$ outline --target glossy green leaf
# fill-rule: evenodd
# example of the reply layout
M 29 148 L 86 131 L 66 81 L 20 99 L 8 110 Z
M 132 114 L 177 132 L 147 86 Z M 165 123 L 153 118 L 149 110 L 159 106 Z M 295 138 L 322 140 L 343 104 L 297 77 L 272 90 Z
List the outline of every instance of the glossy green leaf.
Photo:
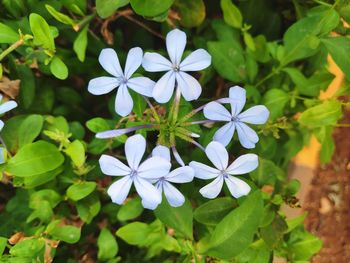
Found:
M 335 145 L 333 137 L 333 127 L 331 126 L 324 126 L 317 129 L 314 131 L 315 135 L 317 139 L 320 143 L 321 144 L 320 159 L 321 163 L 324 164 L 330 162 L 332 158 L 333 154 L 335 150 Z
M 222 0 L 220 1 L 221 5 L 221 8 L 223 12 L 223 16 L 226 23 L 231 26 L 237 28 L 241 28 L 243 19 L 242 15 L 240 11 L 236 5 L 232 3 L 232 0 Z
M 33 74 L 32 70 L 25 65 L 19 64 L 21 65 L 16 65 L 16 70 L 18 75 L 20 79 L 24 80 L 26 80 L 21 82 L 21 85 L 19 93 L 20 103 L 20 105 L 27 109 L 30 107 L 33 101 L 34 100 L 36 87 L 34 74 Z
M 148 242 L 147 241 L 147 240 L 151 231 L 150 227 L 145 223 L 139 222 L 133 222 L 122 227 L 117 230 L 116 235 L 122 239 L 129 244 L 133 245 L 137 245 L 141 246 Z
M 118 252 L 118 245 L 116 239 L 108 229 L 104 228 L 105 229 L 102 229 L 99 235 L 97 240 L 98 252 L 98 260 L 101 261 L 105 261 L 112 258 L 116 256 Z
M 68 76 L 68 69 L 64 62 L 58 57 L 56 56 L 55 55 L 51 61 L 50 66 L 50 70 L 53 75 L 57 78 L 63 80 L 67 78 Z
M 77 243 L 80 239 L 81 233 L 81 229 L 72 225 L 68 225 L 62 224 L 61 220 L 56 220 L 54 221 L 53 221 L 48 225 L 46 230 L 48 234 L 52 236 L 52 238 L 59 240 L 61 240 L 67 243 L 72 244 Z
M 270 118 L 274 120 L 275 119 L 279 117 L 282 117 L 284 113 L 284 109 L 287 103 L 290 99 L 290 95 L 285 91 L 280 89 L 273 89 L 269 90 L 264 94 L 263 103 L 269 110 L 270 112 Z
M 259 166 L 255 170 L 250 173 L 250 176 L 254 181 L 257 185 L 262 186 L 267 184 L 272 185 L 273 185 L 276 180 L 283 180 L 285 176 L 285 175 L 284 171 L 273 162 L 273 161 L 261 158 L 259 158 Z
M 180 24 L 185 27 L 191 28 L 192 27 L 196 27 L 198 26 L 204 21 L 206 13 L 205 6 L 203 0 L 193 0 L 189 1 L 185 0 L 177 0 L 174 2 L 174 6 L 179 13 L 180 18 Z
M 18 135 L 18 144 L 21 149 L 23 146 L 33 142 L 39 135 L 42 129 L 44 121 L 44 119 L 41 115 L 33 114 L 34 115 L 30 115 L 27 117 L 25 119 L 22 123 L 19 128 Z
M 91 182 L 83 181 L 84 182 L 79 182 L 72 185 L 66 190 L 67 197 L 74 201 L 76 201 L 80 200 L 84 198 L 90 194 L 94 191 L 96 187 L 96 183 L 95 182 Z
M 193 233 L 193 214 L 191 205 L 188 199 L 182 206 L 178 207 L 174 207 L 170 206 L 164 197 L 162 203 L 156 208 L 155 213 L 156 217 L 160 220 L 166 225 L 174 229 L 180 233 L 188 238 L 192 239 Z
M 7 243 L 7 238 L 3 237 L 0 236 L 0 256 L 2 255 L 6 247 Z
M 84 165 L 85 161 L 85 149 L 83 143 L 78 140 L 76 140 L 71 143 L 68 146 L 65 151 L 65 152 L 71 159 L 73 163 L 76 167 L 81 167 Z
M 82 199 L 76 203 L 76 206 L 79 217 L 88 224 L 92 221 L 95 216 L 100 212 L 101 207 L 101 203 L 99 199 L 97 194 L 91 194 L 89 195 L 83 199 Z
M 86 127 L 91 131 L 95 133 L 105 131 L 111 129 L 111 128 L 106 120 L 102 118 L 98 117 L 91 119 L 90 120 L 86 122 Z
M 106 18 L 112 15 L 116 11 L 120 8 L 128 4 L 129 2 L 129 0 L 96 0 L 96 10 L 98 15 L 102 18 Z
M 119 209 L 117 216 L 118 220 L 123 221 L 134 219 L 139 216 L 140 216 L 143 210 L 143 206 L 142 206 L 140 198 L 135 198 L 129 201 Z
M 165 12 L 170 8 L 174 1 L 175 0 L 130 0 L 130 5 L 131 3 L 132 9 L 138 14 L 147 17 L 155 17 L 160 15 Z
M 44 239 L 40 238 L 40 239 L 33 238 L 31 239 L 26 239 L 22 240 L 12 247 L 9 252 L 13 256 L 30 257 L 35 258 L 38 254 L 39 252 L 44 250 L 45 244 L 45 243 Z
M 26 145 L 20 149 L 14 157 L 9 160 L 6 167 L 6 171 L 16 176 L 21 177 L 27 177 L 36 175 L 44 173 L 55 169 L 63 163 L 64 159 L 63 155 L 59 152 L 56 146 L 52 144 L 45 141 L 39 141 Z M 32 164 L 35 163 L 35 165 Z
M 203 224 L 208 225 L 214 226 L 218 224 L 223 218 L 237 206 L 237 202 L 233 198 L 229 197 L 220 197 L 222 198 L 217 198 L 209 201 L 196 208 L 193 215 L 195 220 Z
M 34 42 L 36 45 L 40 45 L 47 49 L 51 50 L 49 51 L 53 51 L 55 50 L 55 46 L 54 39 L 50 30 L 50 28 L 48 24 L 44 18 L 38 14 L 32 13 L 29 17 L 30 27 L 32 32 L 34 36 Z
M 79 33 L 75 40 L 74 41 L 73 45 L 73 49 L 77 55 L 78 59 L 82 62 L 86 61 L 85 60 L 86 48 L 87 48 L 88 40 L 87 36 L 88 30 L 88 26 L 90 25 L 86 25 Z
M 58 21 L 64 24 L 65 24 L 69 25 L 74 26 L 75 24 L 74 20 L 68 16 L 58 11 L 53 7 L 47 4 L 45 6 L 48 12 Z
M 0 43 L 10 44 L 15 43 L 18 39 L 19 41 L 19 34 L 14 30 L 10 27 L 3 23 L 0 23 Z
M 329 125 L 335 125 L 342 116 L 341 102 L 337 100 L 327 100 L 320 104 L 310 108 L 305 111 L 301 114 L 299 119 L 299 123 L 310 128 L 317 128 Z

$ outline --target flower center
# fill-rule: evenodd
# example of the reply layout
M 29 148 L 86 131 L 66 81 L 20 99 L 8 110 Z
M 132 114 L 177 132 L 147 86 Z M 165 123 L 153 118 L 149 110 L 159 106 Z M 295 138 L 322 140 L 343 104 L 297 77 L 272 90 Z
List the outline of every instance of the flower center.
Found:
M 239 120 L 239 118 L 235 116 L 232 116 L 231 119 L 231 121 L 236 122 L 240 121 Z
M 180 71 L 180 66 L 178 65 L 173 65 L 172 69 L 173 67 L 173 71 L 178 72 Z
M 135 179 L 133 178 L 137 176 L 137 171 L 136 170 L 132 170 L 130 174 L 131 179 Z
M 120 84 L 127 84 L 128 79 L 127 78 L 123 76 L 124 77 L 121 77 L 119 78 Z
M 222 169 L 221 174 L 224 178 L 228 178 L 229 175 L 228 174 L 224 169 L 223 171 Z

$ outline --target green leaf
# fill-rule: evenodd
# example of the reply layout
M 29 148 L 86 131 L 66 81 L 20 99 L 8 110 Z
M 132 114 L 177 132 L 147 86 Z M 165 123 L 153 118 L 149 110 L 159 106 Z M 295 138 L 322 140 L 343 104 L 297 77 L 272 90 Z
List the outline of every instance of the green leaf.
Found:
M 140 198 L 134 198 L 121 207 L 118 212 L 117 216 L 118 220 L 123 221 L 134 219 L 140 215 L 142 215 L 141 214 L 143 210 L 143 206 L 142 206 Z
M 274 248 L 280 243 L 284 233 L 288 228 L 288 227 L 284 219 L 279 215 L 277 215 L 272 222 L 268 225 L 260 229 L 260 233 L 262 238 L 268 246 L 272 249 Z
M 291 236 L 289 241 L 288 244 L 288 249 L 287 247 L 288 252 L 292 254 L 294 260 L 308 260 L 316 253 L 321 249 L 323 241 L 321 240 L 315 236 L 305 231 L 302 231 L 298 229 L 296 229 L 291 232 Z
M 71 159 L 73 163 L 76 167 L 81 167 L 84 165 L 85 161 L 85 150 L 84 145 L 78 140 L 76 140 L 69 144 L 70 145 L 66 148 L 65 152 Z
M 19 41 L 19 34 L 11 28 L 6 25 L 2 23 L 0 23 L 0 43 L 9 44 L 15 43 L 18 39 Z
M 84 221 L 89 224 L 92 220 L 99 212 L 101 208 L 101 204 L 97 194 L 92 194 L 81 200 L 76 203 L 76 207 L 78 212 L 79 217 Z
M 218 224 L 208 239 L 201 240 L 199 244 L 199 253 L 227 260 L 232 258 L 240 253 L 250 245 L 256 232 L 263 213 L 263 202 L 262 197 L 259 191 L 256 191 L 247 196 L 242 205 L 231 212 Z
M 35 95 L 35 90 L 36 90 L 34 74 L 33 74 L 32 70 L 25 65 L 21 64 L 16 64 L 16 69 L 19 79 L 24 80 L 26 80 L 21 82 L 21 85 L 19 93 L 20 105 L 27 109 L 30 107 L 34 99 Z
M 98 250 L 98 260 L 101 261 L 105 261 L 112 258 L 116 256 L 118 252 L 118 245 L 116 239 L 108 229 L 104 228 L 105 229 L 102 229 L 97 240 Z
M 310 128 L 317 128 L 329 125 L 333 127 L 342 116 L 341 102 L 337 100 L 328 100 L 318 105 L 308 109 L 301 114 L 298 122 L 301 124 Z
M 221 8 L 223 12 L 224 21 L 229 25 L 236 28 L 241 28 L 242 26 L 242 22 L 243 20 L 242 15 L 239 9 L 233 4 L 231 0 L 221 0 L 220 5 L 221 3 Z
M 72 185 L 67 189 L 66 193 L 68 197 L 69 198 L 74 201 L 76 201 L 80 200 L 84 198 L 90 194 L 94 191 L 96 187 L 96 183 L 95 182 L 91 182 L 83 181 L 84 182 L 79 182 Z
M 18 142 L 19 148 L 22 148 L 23 146 L 33 142 L 37 136 L 39 136 L 40 133 L 42 129 L 44 121 L 44 119 L 41 115 L 33 114 L 34 115 L 30 115 L 27 117 L 25 119 L 22 123 L 19 128 L 18 135 Z
M 44 173 L 55 169 L 63 163 L 64 159 L 63 155 L 59 152 L 55 145 L 52 144 L 45 141 L 38 141 L 33 143 L 25 145 L 24 147 L 20 149 L 14 157 L 9 160 L 6 167 L 6 171 L 16 176 L 21 177 L 27 177 L 36 175 Z
M 141 15 L 147 17 L 155 17 L 160 15 L 165 12 L 170 8 L 174 1 L 175 0 L 130 0 L 130 3 L 132 7 L 136 14 Z
M 36 45 L 40 45 L 47 49 L 51 51 L 55 51 L 55 46 L 54 39 L 50 30 L 50 28 L 48 24 L 44 18 L 38 14 L 32 13 L 29 17 L 30 27 L 32 32 L 34 36 L 34 44 Z
M 156 209 L 155 212 L 156 217 L 160 220 L 166 225 L 174 229 L 180 233 L 188 238 L 193 239 L 193 217 L 192 208 L 190 203 L 187 199 L 182 206 L 176 208 L 169 205 L 165 197 L 162 202 Z
M 250 176 L 258 186 L 262 186 L 267 184 L 272 185 L 274 185 L 275 180 L 283 180 L 284 177 L 284 173 L 282 169 L 276 165 L 273 161 L 261 158 L 259 158 L 259 165 L 257 169 L 250 173 Z
M 236 207 L 237 207 L 237 203 L 236 200 L 231 198 L 232 197 L 221 197 L 207 202 L 195 209 L 194 214 L 194 219 L 199 222 L 206 225 L 216 226 L 224 217 Z
M 61 220 L 55 220 L 50 223 L 47 227 L 46 232 L 51 235 L 53 239 L 55 239 L 63 241 L 67 243 L 72 244 L 77 243 L 80 239 L 81 233 L 81 229 L 77 227 L 70 225 L 66 225 L 62 224 Z
M 206 13 L 205 9 L 205 5 L 203 1 L 204 0 L 193 0 L 189 1 L 185 0 L 177 0 L 174 2 L 174 6 L 178 12 L 181 19 L 180 18 L 180 23 L 182 26 L 190 28 L 199 26 L 204 21 Z
M 346 37 L 340 36 L 336 37 L 332 37 L 326 38 L 321 39 L 321 41 L 325 46 L 332 57 L 336 63 L 344 73 L 345 74 L 347 79 L 350 79 L 350 59 L 348 53 L 349 55 L 350 49 L 350 39 Z
M 102 118 L 98 117 L 96 117 L 86 122 L 86 127 L 91 131 L 96 133 L 99 132 L 105 131 L 110 129 L 110 126 L 106 120 Z
M 3 237 L 0 236 L 0 256 L 2 255 L 7 245 L 7 238 Z
M 106 18 L 112 15 L 118 9 L 128 4 L 129 2 L 129 0 L 96 0 L 96 10 L 98 15 L 102 18 Z
M 47 4 L 45 6 L 48 12 L 58 21 L 64 24 L 65 24 L 69 25 L 74 26 L 75 24 L 74 20 L 72 19 L 68 16 L 58 11 L 53 7 Z
M 44 250 L 45 244 L 45 242 L 43 238 L 37 239 L 33 238 L 31 239 L 26 239 L 22 240 L 12 247 L 9 252 L 12 256 L 16 256 L 27 257 L 36 258 L 39 252 Z
M 78 35 L 74 41 L 73 45 L 73 49 L 77 55 L 78 59 L 82 62 L 86 61 L 85 60 L 86 48 L 87 48 L 88 40 L 87 36 L 88 28 L 89 25 L 86 25 L 81 31 Z
M 282 57 L 281 64 L 285 65 L 293 61 L 305 58 L 314 55 L 317 51 L 318 43 L 315 47 L 314 43 L 315 39 L 322 34 L 327 34 L 337 26 L 339 22 L 339 16 L 337 12 L 333 9 L 328 9 L 325 11 L 314 15 L 310 15 L 300 20 L 288 28 L 288 29 L 283 36 L 286 54 Z
M 44 184 L 48 182 L 53 180 L 57 175 L 61 174 L 64 170 L 64 166 L 62 165 L 57 168 L 51 171 L 40 174 L 37 174 L 33 176 L 25 177 L 23 182 L 26 187 L 30 189 Z
M 314 133 L 317 139 L 320 143 L 321 144 L 320 159 L 321 163 L 324 164 L 330 162 L 332 158 L 335 148 L 335 144 L 333 138 L 333 127 L 331 126 L 324 126 L 317 129 L 315 129 Z
M 307 215 L 306 211 L 304 214 L 303 212 L 303 214 L 293 218 L 288 218 L 286 221 L 288 228 L 286 232 L 289 232 L 296 228 L 297 226 L 301 225 L 304 221 Z
M 117 230 L 116 235 L 122 239 L 129 244 L 134 245 L 142 246 L 148 242 L 148 238 L 151 231 L 150 227 L 146 223 L 138 222 L 133 222 L 122 227 Z
M 212 55 L 212 59 L 213 65 L 217 72 L 224 78 L 234 82 L 240 82 L 246 79 L 246 75 L 247 77 L 245 62 L 242 49 L 238 42 L 227 42 L 222 41 L 218 42 L 208 42 L 208 52 Z
M 50 66 L 50 70 L 53 75 L 57 78 L 63 80 L 67 78 L 68 76 L 68 69 L 64 62 L 58 57 L 56 56 L 54 56 L 51 61 Z
M 263 103 L 269 110 L 270 112 L 270 117 L 273 121 L 274 120 L 279 117 L 282 117 L 284 113 L 284 109 L 286 105 L 290 98 L 290 95 L 283 90 L 279 89 L 270 89 L 264 94 Z

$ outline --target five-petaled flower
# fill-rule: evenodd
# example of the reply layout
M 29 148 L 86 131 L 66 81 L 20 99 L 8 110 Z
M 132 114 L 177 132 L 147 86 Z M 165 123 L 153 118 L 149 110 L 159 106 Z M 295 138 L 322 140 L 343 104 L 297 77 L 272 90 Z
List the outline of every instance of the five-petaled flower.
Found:
M 230 87 L 229 94 L 229 99 L 231 107 L 231 113 L 222 105 L 217 102 L 210 102 L 205 106 L 203 111 L 206 118 L 210 120 L 229 122 L 216 131 L 213 140 L 222 143 L 225 147 L 229 144 L 234 134 L 235 130 L 237 130 L 239 140 L 242 146 L 249 149 L 255 147 L 255 145 L 259 140 L 257 133 L 247 125 L 244 123 L 255 124 L 264 124 L 268 120 L 269 112 L 265 106 L 261 105 L 254 106 L 241 113 L 246 101 L 246 90 L 238 86 Z
M 194 171 L 191 167 L 187 166 L 183 166 L 175 169 L 164 176 L 160 178 L 151 179 L 152 182 L 156 184 L 157 189 L 159 190 L 161 194 L 164 192 L 164 194 L 169 203 L 173 207 L 177 207 L 182 206 L 185 201 L 185 198 L 179 190 L 174 187 L 171 183 L 187 183 L 192 181 L 194 177 Z M 169 148 L 160 145 L 154 148 L 152 152 L 152 156 L 157 156 L 161 157 L 165 159 L 169 162 L 171 161 Z M 154 209 L 154 207 L 145 200 L 142 201 L 144 207 L 150 209 Z
M 5 102 L 0 105 L 0 115 L 5 113 L 17 107 L 17 103 L 14 101 L 10 100 L 10 101 Z M 0 120 L 0 132 L 4 126 L 4 122 Z M 2 101 L 3 97 L 0 93 L 0 102 Z
M 101 65 L 109 74 L 113 75 L 113 77 L 109 77 L 105 76 L 92 79 L 88 85 L 88 91 L 95 95 L 100 95 L 108 93 L 118 87 L 115 103 L 115 110 L 119 115 L 124 116 L 128 115 L 132 111 L 133 105 L 133 101 L 128 89 L 129 88 L 142 95 L 150 97 L 152 96 L 152 92 L 155 82 L 146 77 L 131 77 L 134 72 L 138 69 L 142 61 L 143 52 L 138 46 L 129 50 L 126 61 L 124 73 L 121 68 L 117 54 L 113 49 L 107 48 L 102 50 L 99 57 L 99 61 Z
M 196 99 L 200 96 L 202 89 L 198 81 L 194 77 L 184 72 L 189 71 L 198 71 L 207 68 L 211 63 L 211 57 L 208 52 L 203 49 L 198 49 L 190 54 L 181 62 L 181 60 L 186 44 L 186 34 L 178 29 L 174 29 L 167 34 L 166 39 L 166 46 L 170 60 L 169 60 L 157 53 L 152 53 L 146 52 L 143 59 L 142 64 L 146 71 L 155 72 L 167 71 L 158 81 L 154 87 L 153 92 L 153 96 L 156 101 L 160 103 L 165 103 L 169 101 L 174 91 L 175 81 L 183 96 L 188 102 Z
M 102 155 L 99 162 L 102 172 L 107 175 L 114 176 L 122 176 L 122 178 L 112 184 L 109 188 L 107 192 L 114 203 L 121 204 L 124 202 L 131 188 L 133 183 L 137 192 L 140 196 L 149 206 L 154 208 L 161 203 L 161 194 L 157 188 L 151 184 L 150 179 L 157 179 L 166 176 L 169 172 L 171 165 L 169 161 L 161 157 L 155 156 L 148 159 L 141 163 L 141 161 L 146 149 L 146 141 L 144 137 L 140 135 L 135 135 L 128 138 L 125 144 L 125 154 L 129 167 L 114 157 L 106 155 Z
M 207 185 L 200 189 L 200 192 L 204 197 L 212 199 L 218 196 L 223 186 L 224 180 L 231 194 L 236 198 L 246 195 L 250 192 L 251 188 L 246 182 L 231 175 L 236 175 L 245 174 L 250 172 L 257 168 L 258 164 L 258 156 L 254 154 L 246 154 L 239 157 L 230 165 L 228 166 L 229 157 L 226 149 L 221 143 L 213 141 L 214 142 L 209 143 L 205 150 L 206 155 L 216 168 L 213 168 L 207 165 L 194 161 L 189 164 L 195 171 L 195 177 L 202 179 L 210 179 L 217 178 Z

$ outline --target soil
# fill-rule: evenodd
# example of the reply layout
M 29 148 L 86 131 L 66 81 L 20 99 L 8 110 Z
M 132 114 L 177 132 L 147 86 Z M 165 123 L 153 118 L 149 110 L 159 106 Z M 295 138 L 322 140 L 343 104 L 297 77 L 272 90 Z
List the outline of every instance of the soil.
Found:
M 311 188 L 308 194 L 304 208 L 309 214 L 305 223 L 308 230 L 323 240 L 323 247 L 319 253 L 312 258 L 312 263 L 345 263 L 350 262 L 350 140 L 349 136 L 350 132 L 350 128 L 336 128 L 333 135 L 335 140 L 336 147 L 334 155 L 331 163 L 318 168 L 312 182 Z M 350 111 L 347 111 L 344 118 L 340 123 L 350 123 Z

